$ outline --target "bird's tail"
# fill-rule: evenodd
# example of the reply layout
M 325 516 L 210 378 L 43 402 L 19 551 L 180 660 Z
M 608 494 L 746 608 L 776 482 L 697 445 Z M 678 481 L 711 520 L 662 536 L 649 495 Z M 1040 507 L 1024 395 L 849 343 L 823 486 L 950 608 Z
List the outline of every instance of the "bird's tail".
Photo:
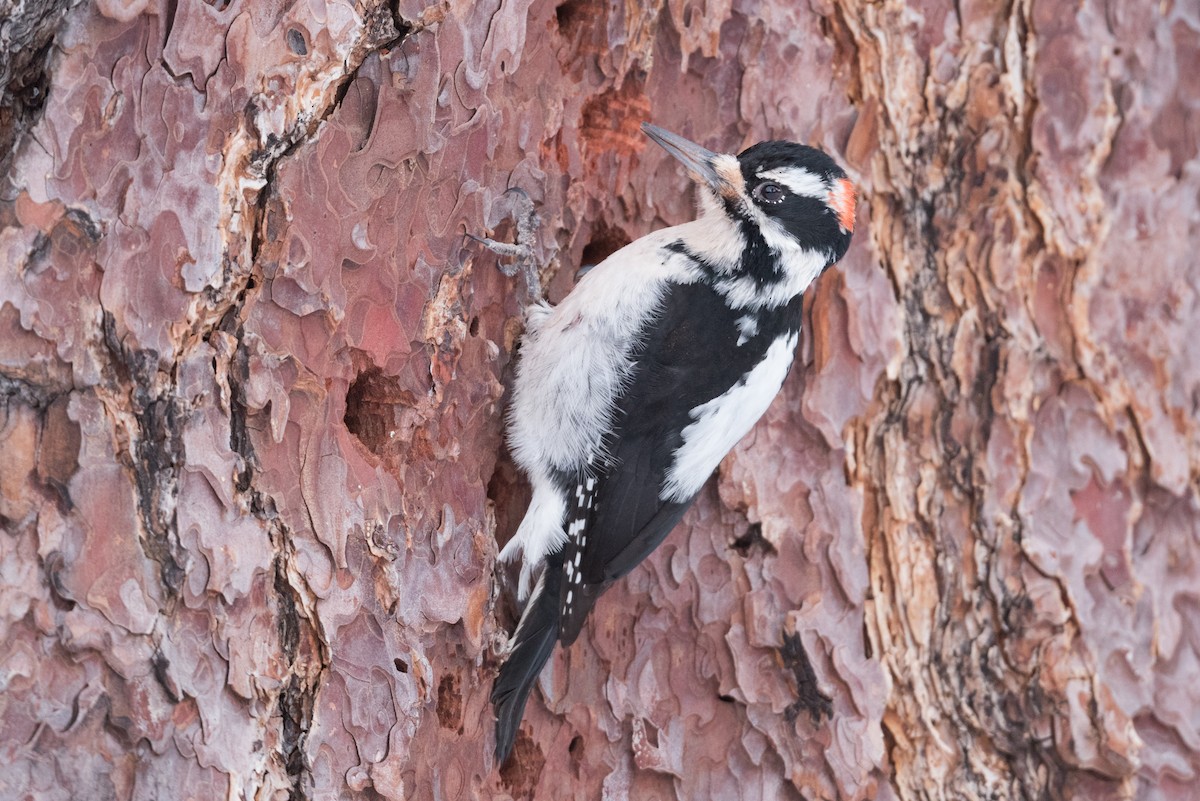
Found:
M 503 764 L 511 751 L 531 688 L 551 654 L 559 633 L 559 598 L 562 567 L 560 551 L 557 560 L 553 554 L 548 558 L 534 591 L 525 607 L 513 638 L 514 645 L 507 660 L 500 670 L 490 697 L 496 713 L 496 765 Z

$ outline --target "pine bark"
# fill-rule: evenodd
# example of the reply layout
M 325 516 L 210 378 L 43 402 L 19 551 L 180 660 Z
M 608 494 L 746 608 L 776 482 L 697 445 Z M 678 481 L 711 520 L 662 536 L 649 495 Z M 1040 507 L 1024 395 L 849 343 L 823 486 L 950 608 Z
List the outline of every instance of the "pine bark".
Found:
M 91 4 L 22 3 L 2 35 L 29 47 L 1 62 L 0 142 L 7 142 L 0 228 L 0 798 L 1190 799 L 1200 766 L 1200 359 L 1189 345 L 1200 336 L 1200 81 L 1200 20 L 1193 5 L 1018 0 L 1012 3 L 678 0 L 652 5 L 586 2 L 188 3 L 105 0 Z M 849 256 L 811 290 L 798 365 L 763 421 L 726 461 L 679 528 L 653 557 L 605 596 L 576 645 L 555 655 L 532 697 L 511 764 L 494 766 L 489 691 L 515 609 L 494 572 L 497 549 L 514 531 L 528 496 L 503 447 L 503 408 L 526 289 L 464 235 L 513 236 L 502 193 L 515 185 L 535 199 L 541 222 L 535 253 L 551 301 L 568 292 L 577 268 L 692 212 L 687 177 L 637 130 L 644 119 L 728 152 L 773 136 L 821 145 L 846 166 L 859 189 L 859 221 Z

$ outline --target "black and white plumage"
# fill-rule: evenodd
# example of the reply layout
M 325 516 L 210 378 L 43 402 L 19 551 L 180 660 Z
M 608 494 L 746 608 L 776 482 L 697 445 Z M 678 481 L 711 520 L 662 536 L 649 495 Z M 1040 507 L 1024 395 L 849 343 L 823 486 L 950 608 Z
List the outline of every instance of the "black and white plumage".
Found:
M 642 130 L 684 164 L 699 187 L 699 219 L 649 234 L 613 254 L 588 272 L 557 308 L 540 301 L 528 309 L 508 418 L 508 438 L 515 460 L 528 475 L 534 492 L 526 515 L 500 559 L 522 561 L 518 595 L 527 602 L 491 697 L 497 713 L 497 761 L 507 759 L 530 690 L 557 641 L 572 644 L 598 596 L 650 554 L 675 526 L 727 452 L 749 431 L 775 397 L 792 363 L 801 324 L 801 293 L 848 249 L 853 226 L 855 194 L 844 172 L 822 151 L 790 142 L 762 142 L 737 156 L 714 153 L 652 125 Z

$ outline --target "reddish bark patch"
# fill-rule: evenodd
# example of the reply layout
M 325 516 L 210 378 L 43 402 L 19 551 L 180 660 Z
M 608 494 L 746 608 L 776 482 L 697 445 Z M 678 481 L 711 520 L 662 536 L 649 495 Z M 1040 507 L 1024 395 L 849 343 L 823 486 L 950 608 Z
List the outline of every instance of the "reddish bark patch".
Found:
M 437 713 L 440 724 L 443 728 L 451 730 L 461 734 L 463 730 L 463 702 L 458 674 L 445 674 L 440 681 L 438 688 Z

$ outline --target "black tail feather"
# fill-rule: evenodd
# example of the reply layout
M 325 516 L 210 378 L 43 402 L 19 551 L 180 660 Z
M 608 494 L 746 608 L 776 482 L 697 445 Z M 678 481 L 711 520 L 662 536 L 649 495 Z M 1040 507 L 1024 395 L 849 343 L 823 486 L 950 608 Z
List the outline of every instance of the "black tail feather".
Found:
M 559 598 L 563 556 L 559 553 L 548 558 L 536 587 L 526 606 L 514 635 L 515 643 L 507 660 L 499 672 L 491 696 L 496 715 L 496 765 L 503 764 L 510 754 L 529 694 L 533 685 L 552 652 L 559 634 Z

